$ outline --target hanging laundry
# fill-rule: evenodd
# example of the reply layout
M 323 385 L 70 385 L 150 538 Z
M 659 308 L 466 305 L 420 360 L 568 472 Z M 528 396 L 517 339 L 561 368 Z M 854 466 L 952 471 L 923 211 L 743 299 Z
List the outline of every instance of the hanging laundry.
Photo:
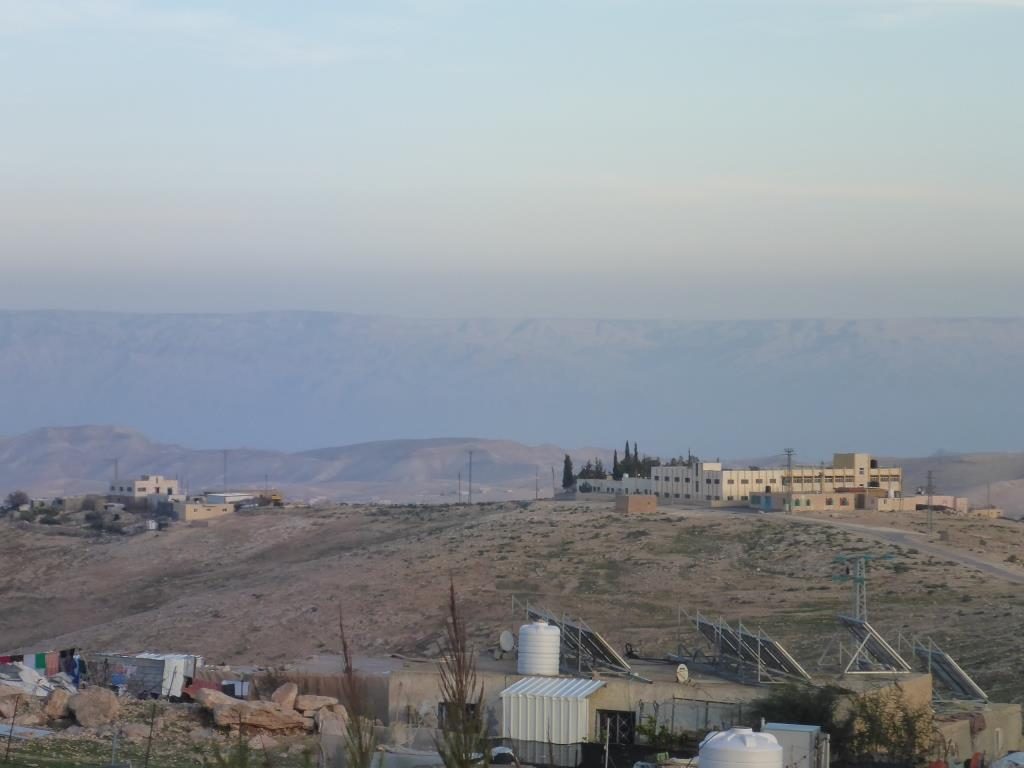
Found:
M 50 652 L 45 654 L 45 673 L 47 677 L 55 675 L 60 672 L 60 661 L 58 652 Z
M 34 656 L 34 668 L 41 673 L 45 671 L 46 667 L 46 653 L 35 653 Z

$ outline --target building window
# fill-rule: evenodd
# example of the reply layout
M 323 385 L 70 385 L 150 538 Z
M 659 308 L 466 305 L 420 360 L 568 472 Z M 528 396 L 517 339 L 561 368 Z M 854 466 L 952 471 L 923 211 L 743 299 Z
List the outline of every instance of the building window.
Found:
M 653 478 L 654 481 L 658 481 L 660 479 L 658 475 L 655 475 Z
M 734 484 L 734 480 L 732 479 L 728 479 L 727 481 L 727 485 L 732 485 Z
M 770 483 L 775 484 L 777 481 L 777 479 L 775 478 L 771 478 L 770 481 Z
M 454 705 L 449 702 L 440 702 L 437 707 L 438 723 L 439 728 L 444 728 L 450 717 L 450 713 Z M 465 717 L 468 721 L 475 717 L 477 710 L 477 703 L 468 703 L 464 705 L 465 709 Z
M 714 483 L 716 485 L 720 485 L 720 479 L 715 478 Z
M 834 499 L 830 497 L 826 497 L 826 505 L 829 506 L 833 506 L 834 504 Z
M 688 476 L 686 479 L 685 477 L 685 482 L 688 483 L 690 482 L 690 478 Z
M 675 493 L 674 496 L 675 498 L 679 498 L 680 496 L 680 494 L 679 493 Z
M 848 499 L 844 497 L 841 497 L 839 502 L 840 506 L 848 506 Z
M 598 710 L 599 736 L 601 741 L 605 741 L 609 744 L 620 745 L 633 745 L 635 742 L 636 716 L 635 712 L 604 710 Z
M 741 496 L 741 500 L 745 501 L 749 500 L 747 496 Z M 753 501 L 753 496 L 752 497 L 751 495 L 750 500 Z

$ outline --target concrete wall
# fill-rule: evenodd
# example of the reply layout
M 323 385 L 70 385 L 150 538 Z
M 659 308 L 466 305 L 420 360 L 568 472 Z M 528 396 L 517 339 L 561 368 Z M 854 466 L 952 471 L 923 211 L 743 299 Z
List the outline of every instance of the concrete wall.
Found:
M 920 507 L 927 508 L 928 502 L 928 495 L 914 495 L 898 498 L 881 498 L 876 501 L 878 511 L 891 512 L 913 511 Z M 947 495 L 932 495 L 932 506 L 950 508 L 961 514 L 966 514 L 969 509 L 969 502 L 967 498 Z
M 180 519 L 186 521 L 208 520 L 234 513 L 234 506 L 229 504 L 209 504 L 194 502 L 188 502 L 176 506 Z
M 949 763 L 962 762 L 977 752 L 985 754 L 987 764 L 1011 751 L 1020 751 L 1022 744 L 1022 720 L 1021 705 L 993 703 L 955 716 L 939 716 L 937 725 L 944 739 L 950 743 Z M 977 730 L 979 726 L 983 726 L 981 731 Z

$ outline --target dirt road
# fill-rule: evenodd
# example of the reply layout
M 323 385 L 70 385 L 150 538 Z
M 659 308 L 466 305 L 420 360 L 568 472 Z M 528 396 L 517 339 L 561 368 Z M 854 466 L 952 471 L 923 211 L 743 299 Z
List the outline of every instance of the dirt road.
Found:
M 866 525 L 831 519 L 778 515 L 778 519 L 794 524 L 823 525 L 835 527 L 846 531 L 904 547 L 912 548 L 940 559 L 952 561 L 998 578 L 1004 579 L 1012 583 L 1024 585 L 1024 569 L 984 558 L 942 544 L 930 539 L 927 534 L 899 529 Z

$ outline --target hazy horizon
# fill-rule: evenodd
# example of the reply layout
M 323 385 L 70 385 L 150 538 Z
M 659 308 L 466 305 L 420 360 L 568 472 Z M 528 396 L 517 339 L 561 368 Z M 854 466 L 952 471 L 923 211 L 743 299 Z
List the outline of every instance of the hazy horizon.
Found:
M 6 140 L 0 150 L 0 260 L 6 284 L 0 307 L 184 311 L 299 309 L 437 317 L 925 317 L 1017 315 L 1023 270 L 1024 160 L 1015 137 L 1024 135 L 1024 106 L 1013 73 L 1024 71 L 1024 4 L 1015 0 L 820 0 L 694 2 L 591 0 L 505 4 L 464 0 L 398 0 L 369 4 L 305 3 L 298 14 L 269 1 L 0 0 L 0 65 Z

